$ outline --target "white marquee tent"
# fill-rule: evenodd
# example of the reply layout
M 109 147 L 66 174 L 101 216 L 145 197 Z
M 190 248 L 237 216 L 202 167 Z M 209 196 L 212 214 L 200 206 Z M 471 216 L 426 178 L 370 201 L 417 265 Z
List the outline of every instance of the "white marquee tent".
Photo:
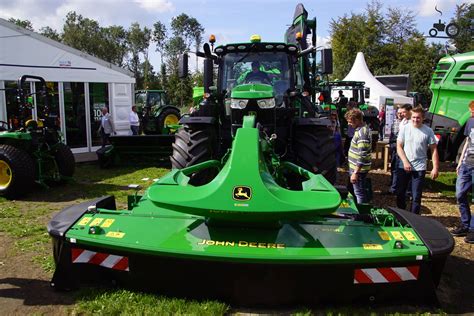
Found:
M 342 80 L 347 81 L 364 81 L 366 87 L 370 88 L 370 97 L 366 101 L 371 105 L 375 106 L 380 109 L 380 106 L 386 104 L 386 99 L 392 99 L 394 104 L 401 104 L 408 103 L 412 104 L 413 100 L 412 98 L 404 96 L 395 92 L 384 85 L 373 76 L 371 72 L 368 68 L 363 54 L 362 52 L 358 52 L 356 58 L 352 67 L 350 71 L 347 76 Z
M 129 132 L 128 114 L 132 105 L 135 79 L 132 73 L 113 64 L 87 54 L 34 32 L 27 30 L 0 18 L 0 120 L 7 120 L 9 113 L 7 113 L 7 98 L 3 89 L 9 84 L 16 81 L 23 75 L 41 76 L 47 81 L 56 84 L 59 98 L 61 117 L 65 118 L 66 112 L 64 95 L 66 87 L 72 84 L 80 85 L 84 91 L 83 107 L 87 118 L 84 123 L 88 130 L 87 136 L 74 151 L 92 151 L 95 144 L 93 140 L 93 127 L 98 118 L 93 116 L 90 120 L 92 111 L 97 111 L 97 107 L 107 104 L 113 117 L 118 134 Z M 104 88 L 106 99 L 101 103 L 94 101 L 91 89 L 99 85 Z M 66 132 L 67 127 L 62 119 L 61 131 Z M 31 90 L 36 89 L 31 82 Z M 70 142 L 67 134 L 66 141 Z

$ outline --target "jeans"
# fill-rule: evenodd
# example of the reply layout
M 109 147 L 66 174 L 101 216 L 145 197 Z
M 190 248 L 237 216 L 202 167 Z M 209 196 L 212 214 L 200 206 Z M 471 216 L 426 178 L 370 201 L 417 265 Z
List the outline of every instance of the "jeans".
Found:
M 139 131 L 139 126 L 136 126 L 132 125 L 130 126 L 132 133 L 132 135 L 138 135 Z
M 396 144 L 392 144 L 390 145 L 391 157 L 391 176 L 389 192 L 394 193 L 398 192 L 397 191 L 398 179 L 397 175 L 398 171 L 398 167 L 399 159 L 396 149 Z
M 426 170 L 420 171 L 414 171 L 406 172 L 403 168 L 398 168 L 397 171 L 398 184 L 397 193 L 397 207 L 402 209 L 406 209 L 406 202 L 407 198 L 406 195 L 407 189 L 411 179 L 412 201 L 411 212 L 416 214 L 420 214 L 421 204 L 421 200 L 423 187 Z
M 456 197 L 460 212 L 461 216 L 461 222 L 463 227 L 467 228 L 471 231 L 474 231 L 474 217 L 471 213 L 468 198 L 468 194 L 471 188 L 472 182 L 472 174 L 474 171 L 474 167 L 469 167 L 463 163 L 460 168 L 458 176 L 456 182 Z
M 353 190 L 348 189 L 354 194 L 357 204 L 368 203 L 368 198 L 365 189 L 365 180 L 367 176 L 368 173 L 358 173 L 358 178 L 356 182 L 357 183 L 350 183 L 350 178 L 353 173 L 353 170 L 349 170 L 349 183 Z

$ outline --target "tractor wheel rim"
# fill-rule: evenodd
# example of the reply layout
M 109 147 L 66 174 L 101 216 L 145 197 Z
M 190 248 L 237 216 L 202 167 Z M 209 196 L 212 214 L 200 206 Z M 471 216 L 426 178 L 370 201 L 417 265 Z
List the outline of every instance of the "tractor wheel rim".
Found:
M 168 125 L 173 125 L 178 124 L 179 120 L 179 119 L 176 115 L 172 114 L 170 114 L 166 116 L 164 122 L 165 126 Z
M 0 189 L 4 189 L 6 188 L 10 185 L 12 178 L 12 172 L 10 167 L 8 163 L 3 160 L 0 160 Z

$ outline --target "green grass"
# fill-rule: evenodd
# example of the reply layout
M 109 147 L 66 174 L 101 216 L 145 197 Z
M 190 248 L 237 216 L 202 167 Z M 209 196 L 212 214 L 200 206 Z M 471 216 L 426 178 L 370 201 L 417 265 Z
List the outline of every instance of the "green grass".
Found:
M 439 176 L 436 180 L 432 180 L 428 177 L 426 177 L 427 182 L 426 183 L 427 187 L 435 191 L 440 192 L 443 196 L 450 197 L 455 197 L 455 188 L 456 176 L 457 178 L 456 172 L 441 172 Z
M 110 291 L 104 290 L 91 290 L 85 291 L 83 290 L 78 296 L 76 305 L 73 310 L 73 314 L 90 315 L 185 315 L 224 315 L 229 309 L 228 305 L 214 301 L 207 301 L 201 302 L 172 298 L 167 298 L 150 294 L 141 293 L 137 293 L 125 290 Z

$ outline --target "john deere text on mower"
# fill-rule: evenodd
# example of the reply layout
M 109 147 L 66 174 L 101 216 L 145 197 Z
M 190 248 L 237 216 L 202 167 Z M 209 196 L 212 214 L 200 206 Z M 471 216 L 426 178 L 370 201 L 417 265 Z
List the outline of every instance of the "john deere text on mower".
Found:
M 107 196 L 66 208 L 54 217 L 48 225 L 48 230 L 53 239 L 56 268 L 51 284 L 58 289 L 73 289 L 84 283 L 102 281 L 184 297 L 220 299 L 242 305 L 274 305 L 304 303 L 312 304 L 322 300 L 343 301 L 404 298 L 432 298 L 446 259 L 454 245 L 451 235 L 436 221 L 393 208 L 381 209 L 366 205 L 357 205 L 345 189 L 332 187 L 335 169 L 334 154 L 325 119 L 317 117 L 312 104 L 312 73 L 307 72 L 313 47 L 305 48 L 306 41 L 291 43 L 290 38 L 305 38 L 310 31 L 315 45 L 315 20 L 307 20 L 307 11 L 299 4 L 285 42 L 261 42 L 254 37 L 254 41 L 218 46 L 213 52 L 207 44 L 200 55 L 205 57 L 205 98 L 193 115 L 182 119 L 184 126 L 176 135 L 173 158 L 174 169 L 140 195 L 129 196 L 128 210 L 116 210 L 114 197 Z M 246 81 L 251 62 L 259 61 L 265 82 Z M 213 64 L 218 66 L 217 86 L 212 86 Z
M 25 75 L 18 79 L 17 98 L 20 109 L 20 117 L 15 118 L 15 125 L 11 122 L 1 122 L 3 126 L 0 136 L 0 194 L 10 198 L 17 198 L 31 191 L 35 182 L 47 187 L 49 182 L 58 182 L 72 177 L 75 169 L 74 157 L 70 149 L 64 144 L 62 137 L 55 124 L 56 114 L 50 112 L 48 90 L 44 79 L 36 76 Z M 41 88 L 36 93 L 36 98 L 44 98 L 43 113 L 38 113 L 39 120 L 33 120 L 27 116 L 32 105 L 32 94 L 27 94 L 23 88 L 25 83 L 28 79 L 37 80 L 41 83 Z

